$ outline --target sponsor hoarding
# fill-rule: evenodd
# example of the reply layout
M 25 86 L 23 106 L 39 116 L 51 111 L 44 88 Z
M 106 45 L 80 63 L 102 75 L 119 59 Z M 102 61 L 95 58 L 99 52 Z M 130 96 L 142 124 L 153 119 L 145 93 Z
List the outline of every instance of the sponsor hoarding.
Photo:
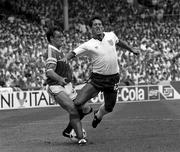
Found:
M 0 109 L 13 109 L 26 108 L 43 107 L 55 105 L 51 98 L 49 96 L 47 92 L 45 91 L 24 91 L 19 92 L 14 92 L 10 93 L 6 92 L 7 93 L 1 93 L 0 96 Z
M 174 86 L 170 84 L 166 85 L 168 84 L 164 85 L 151 85 L 131 86 L 118 86 L 117 89 L 118 92 L 117 97 L 117 102 L 123 103 L 128 102 L 141 102 L 156 101 L 160 101 L 161 99 L 166 100 L 173 100 L 180 99 L 180 87 L 177 87 L 177 83 L 175 88 Z M 10 91 L 0 92 L 0 110 L 7 109 L 31 108 L 42 107 L 48 107 L 57 106 L 59 105 L 55 104 L 53 100 L 49 97 L 48 93 L 44 90 L 40 90 L 38 91 L 28 91 L 14 92 Z M 100 92 L 97 96 L 88 101 L 91 103 L 100 103 L 104 102 L 104 98 L 103 93 Z M 77 91 L 81 89 L 84 85 L 80 85 L 82 86 L 78 86 L 75 88 Z
M 148 91 L 147 87 L 143 86 L 138 87 L 136 86 L 131 86 L 127 87 L 123 86 L 124 87 L 119 87 L 118 90 L 117 100 L 120 102 L 126 101 L 124 102 L 131 101 L 147 101 L 148 99 L 148 95 L 147 91 Z
M 148 86 L 148 100 L 152 101 L 155 100 L 155 101 L 160 100 L 160 96 L 159 87 L 154 85 L 155 86 Z

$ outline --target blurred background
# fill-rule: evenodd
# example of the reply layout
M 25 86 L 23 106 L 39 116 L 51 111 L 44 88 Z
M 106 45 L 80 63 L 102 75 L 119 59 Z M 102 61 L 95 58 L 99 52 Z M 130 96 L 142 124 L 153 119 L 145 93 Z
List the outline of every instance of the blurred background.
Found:
M 179 53 L 180 49 L 180 0 L 91 0 L 7 0 L 0 0 L 0 87 L 12 87 L 15 91 L 22 90 L 43 89 L 45 78 L 45 64 L 44 55 L 48 45 L 45 34 L 49 26 L 60 26 L 64 31 L 64 40 L 62 43 L 62 49 L 66 52 L 72 51 L 76 47 L 90 38 L 90 29 L 88 25 L 89 18 L 93 15 L 100 15 L 104 20 L 106 31 L 116 31 L 119 37 L 130 45 L 141 50 L 141 55 L 137 57 L 125 50 L 118 48 L 118 60 L 120 68 L 120 81 L 127 85 L 154 84 L 180 80 L 180 57 Z M 84 83 L 88 78 L 91 71 L 91 65 L 86 57 L 78 58 L 71 61 L 71 66 L 73 70 L 73 81 L 76 85 Z

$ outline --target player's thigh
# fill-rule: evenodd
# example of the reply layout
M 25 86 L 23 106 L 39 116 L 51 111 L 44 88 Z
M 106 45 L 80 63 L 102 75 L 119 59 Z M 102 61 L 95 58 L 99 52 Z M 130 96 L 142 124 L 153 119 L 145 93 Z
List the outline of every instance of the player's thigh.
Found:
M 55 98 L 56 104 L 57 102 L 60 106 L 71 114 L 78 114 L 77 110 L 73 102 L 65 92 L 62 91 L 60 92 L 57 94 L 56 94 L 54 98 Z
M 56 103 L 57 103 L 63 108 L 67 111 L 71 113 L 75 111 L 76 109 L 74 104 L 72 100 L 67 92 L 67 90 L 63 87 L 59 85 L 50 85 L 52 86 L 47 86 L 47 91 L 52 98 L 53 99 L 54 99 Z
M 91 104 L 87 102 L 80 107 L 83 109 L 89 109 L 90 105 Z M 98 91 L 94 93 L 91 98 L 93 98 L 98 95 L 99 92 Z
M 76 100 L 75 98 L 74 102 L 76 105 L 80 105 L 84 104 L 93 97 L 97 95 L 99 92 L 92 84 L 88 83 L 79 91 L 79 93 L 77 95 Z
M 112 92 L 104 91 L 104 99 L 105 107 L 106 111 L 110 112 L 114 110 L 113 109 L 116 103 L 117 96 L 117 92 L 115 91 Z

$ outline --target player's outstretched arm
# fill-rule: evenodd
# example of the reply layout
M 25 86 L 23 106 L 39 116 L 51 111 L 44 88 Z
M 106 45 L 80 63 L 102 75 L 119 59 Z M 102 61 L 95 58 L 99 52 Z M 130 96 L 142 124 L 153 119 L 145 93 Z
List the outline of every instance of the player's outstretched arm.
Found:
M 171 58 L 172 62 L 175 62 L 176 59 L 180 58 L 180 53 L 176 54 L 172 59 Z
M 133 48 L 130 46 L 125 42 L 121 40 L 119 40 L 119 42 L 117 44 L 118 46 L 127 50 L 131 52 L 136 55 L 139 55 L 139 50 L 135 48 Z
M 69 63 L 67 62 L 76 56 L 76 53 L 72 51 L 73 52 L 70 52 L 67 54 L 66 55 L 63 59 L 60 60 L 66 63 Z
M 70 60 L 76 56 L 76 53 L 72 51 L 70 52 L 66 55 L 67 60 Z

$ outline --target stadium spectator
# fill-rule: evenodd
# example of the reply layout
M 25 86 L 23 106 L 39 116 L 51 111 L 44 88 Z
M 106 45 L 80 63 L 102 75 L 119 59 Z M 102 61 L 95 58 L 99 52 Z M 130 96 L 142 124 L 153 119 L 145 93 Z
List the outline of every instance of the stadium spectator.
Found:
M 150 62 L 152 62 L 152 66 L 156 66 L 153 73 L 156 77 L 163 76 L 164 70 L 170 74 L 170 78 L 174 81 L 179 79 L 179 65 L 175 61 L 167 71 L 166 68 L 171 62 L 171 58 L 177 54 L 180 48 L 179 35 L 180 29 L 179 25 L 180 9 L 180 1 L 176 0 L 172 1 L 165 0 L 160 3 L 161 8 L 156 10 L 151 8 L 144 7 L 140 7 L 133 3 L 129 3 L 125 1 L 121 1 L 117 0 L 113 1 L 94 1 L 88 0 L 85 2 L 81 0 L 79 1 L 71 0 L 69 3 L 69 19 L 70 27 L 69 31 L 66 31 L 63 44 L 66 51 L 67 52 L 71 51 L 81 43 L 86 41 L 90 38 L 88 34 L 90 29 L 86 22 L 93 13 L 98 9 L 98 14 L 101 14 L 106 24 L 105 29 L 108 31 L 112 30 L 109 21 L 118 32 L 118 36 L 126 41 L 135 47 L 140 46 L 142 55 L 136 64 L 140 71 L 140 72 L 148 68 Z M 2 11 L 0 10 L 1 17 L 0 28 L 0 50 L 1 62 L 0 66 L 3 71 L 3 79 L 4 83 L 7 72 L 11 75 L 16 73 L 11 68 L 17 64 L 12 64 L 12 62 L 20 62 L 18 70 L 24 82 L 30 87 L 35 85 L 32 81 L 39 81 L 34 77 L 37 75 L 44 80 L 44 75 L 40 72 L 45 71 L 38 68 L 32 68 L 30 73 L 34 78 L 31 80 L 27 77 L 25 68 L 27 63 L 33 63 L 28 66 L 33 67 L 34 62 L 32 59 L 38 57 L 44 53 L 47 48 L 45 34 L 47 28 L 47 24 L 56 24 L 61 25 L 63 20 L 63 4 L 59 1 L 49 0 L 51 1 L 34 0 L 26 1 L 22 0 L 14 1 L 16 0 L 7 1 L 3 6 Z M 74 74 L 74 81 L 78 84 L 86 81 L 91 70 L 91 66 L 89 61 L 79 57 L 75 62 L 72 62 L 72 68 L 76 71 Z M 124 54 L 119 54 L 119 59 L 123 56 L 123 59 L 119 60 L 119 63 L 122 69 L 127 69 L 126 76 L 122 76 L 123 79 L 128 76 L 133 80 L 133 76 L 137 69 L 132 67 L 134 66 L 128 62 L 132 55 L 125 51 L 124 50 Z M 162 56 L 158 57 L 158 61 L 150 59 L 150 54 L 160 52 Z M 146 81 L 149 73 L 148 72 L 141 76 Z M 11 12 L 8 8 L 12 8 L 16 12 Z M 161 18 L 159 21 L 158 18 L 159 12 Z M 82 67 L 77 69 L 76 64 Z M 82 23 L 82 18 L 86 20 Z M 132 58 L 130 63 L 133 63 Z M 41 83 L 43 86 L 43 81 Z

